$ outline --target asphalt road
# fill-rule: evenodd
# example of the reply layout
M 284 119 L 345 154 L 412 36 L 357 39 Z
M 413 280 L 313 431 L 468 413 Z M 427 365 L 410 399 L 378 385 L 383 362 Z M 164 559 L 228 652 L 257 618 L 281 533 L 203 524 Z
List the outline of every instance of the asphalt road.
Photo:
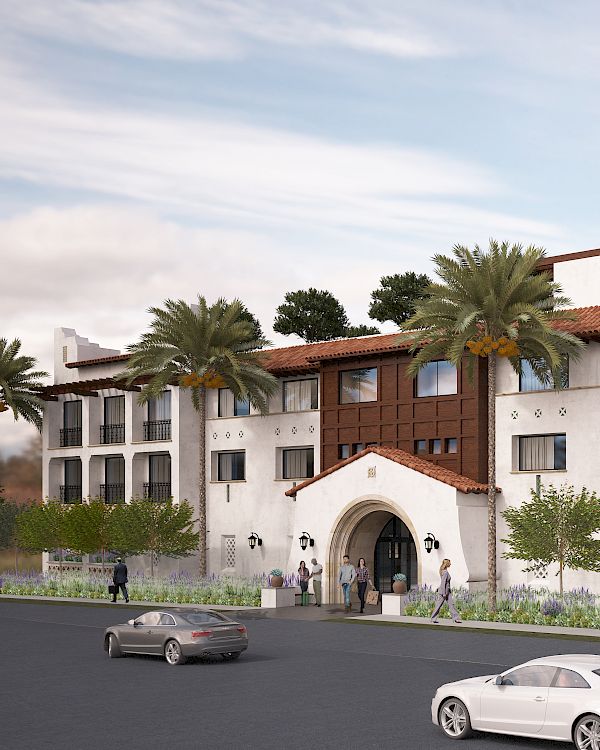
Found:
M 323 622 L 244 618 L 251 642 L 248 650 L 237 662 L 210 661 L 171 667 L 158 658 L 137 656 L 110 661 L 101 646 L 104 627 L 142 612 L 133 606 L 121 605 L 128 615 L 110 607 L 0 602 L 0 747 L 10 750 L 32 749 L 121 750 L 252 748 L 286 750 L 389 749 L 423 750 L 433 748 L 545 750 L 572 747 L 564 744 L 480 734 L 460 744 L 444 738 L 430 720 L 430 700 L 439 684 L 466 677 L 494 673 L 533 657 L 557 653 L 594 652 L 599 647 L 587 642 Z

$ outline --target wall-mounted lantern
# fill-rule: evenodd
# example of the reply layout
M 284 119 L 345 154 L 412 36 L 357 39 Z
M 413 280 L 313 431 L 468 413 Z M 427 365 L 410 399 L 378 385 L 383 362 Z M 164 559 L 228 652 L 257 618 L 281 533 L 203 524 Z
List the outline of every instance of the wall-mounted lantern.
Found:
M 427 553 L 431 553 L 432 549 L 439 549 L 440 543 L 430 531 L 424 539 L 424 545 Z
M 262 540 L 258 535 L 256 532 L 252 532 L 250 536 L 248 538 L 249 545 L 252 550 L 257 546 L 262 546 Z
M 299 539 L 302 550 L 306 550 L 308 546 L 313 547 L 315 542 L 313 538 L 307 532 L 303 532 Z

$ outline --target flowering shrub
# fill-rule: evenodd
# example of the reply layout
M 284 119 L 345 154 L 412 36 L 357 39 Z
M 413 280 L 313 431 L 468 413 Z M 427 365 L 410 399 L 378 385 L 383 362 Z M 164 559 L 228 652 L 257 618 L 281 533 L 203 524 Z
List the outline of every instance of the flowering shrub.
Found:
M 489 613 L 487 606 L 487 596 L 485 592 L 470 592 L 464 588 L 453 589 L 454 600 L 463 620 L 493 621 L 523 624 L 554 625 L 569 627 L 600 628 L 600 597 L 583 588 L 567 591 L 561 599 L 547 588 L 532 588 L 525 585 L 520 585 L 497 591 L 497 610 L 495 614 Z M 436 598 L 436 590 L 428 586 L 411 588 L 408 594 L 405 613 L 411 616 L 430 617 Z
M 266 576 L 262 575 L 246 578 L 230 576 L 208 576 L 204 578 L 194 577 L 182 573 L 160 578 L 148 578 L 142 575 L 130 576 L 128 585 L 129 595 L 132 600 L 157 602 L 244 606 L 260 606 L 261 588 L 266 585 Z M 43 574 L 36 572 L 28 574 L 4 573 L 0 579 L 0 593 L 5 594 L 32 596 L 50 596 L 79 598 L 108 599 L 108 585 L 111 581 L 112 569 L 103 574 L 97 573 L 68 572 L 61 575 L 56 571 Z
M 397 573 L 393 575 L 393 580 L 395 581 L 406 582 L 407 578 L 405 574 L 399 573 Z

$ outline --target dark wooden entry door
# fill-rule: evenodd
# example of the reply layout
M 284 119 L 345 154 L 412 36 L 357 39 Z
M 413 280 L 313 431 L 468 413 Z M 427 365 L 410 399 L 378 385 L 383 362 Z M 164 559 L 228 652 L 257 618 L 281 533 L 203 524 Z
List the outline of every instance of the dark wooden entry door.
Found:
M 406 574 L 408 587 L 418 584 L 418 573 L 416 548 L 414 540 L 406 524 L 397 517 L 393 517 L 383 528 L 376 543 L 374 559 L 375 561 L 374 580 L 377 589 L 384 594 L 392 591 L 393 574 L 398 573 Z

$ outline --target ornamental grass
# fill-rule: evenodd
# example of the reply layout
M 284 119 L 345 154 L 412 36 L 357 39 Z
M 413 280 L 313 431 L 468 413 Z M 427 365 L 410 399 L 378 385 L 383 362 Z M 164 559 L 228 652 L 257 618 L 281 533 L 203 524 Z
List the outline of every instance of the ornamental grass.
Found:
M 522 624 L 549 625 L 567 627 L 600 628 L 600 597 L 587 589 L 580 588 L 565 592 L 563 597 L 551 589 L 520 585 L 497 591 L 497 611 L 493 615 L 487 610 L 487 592 L 470 592 L 465 588 L 457 588 L 452 591 L 454 601 L 463 621 L 492 621 Z M 436 600 L 437 590 L 428 586 L 411 588 L 407 596 L 405 613 L 409 616 L 430 617 Z

